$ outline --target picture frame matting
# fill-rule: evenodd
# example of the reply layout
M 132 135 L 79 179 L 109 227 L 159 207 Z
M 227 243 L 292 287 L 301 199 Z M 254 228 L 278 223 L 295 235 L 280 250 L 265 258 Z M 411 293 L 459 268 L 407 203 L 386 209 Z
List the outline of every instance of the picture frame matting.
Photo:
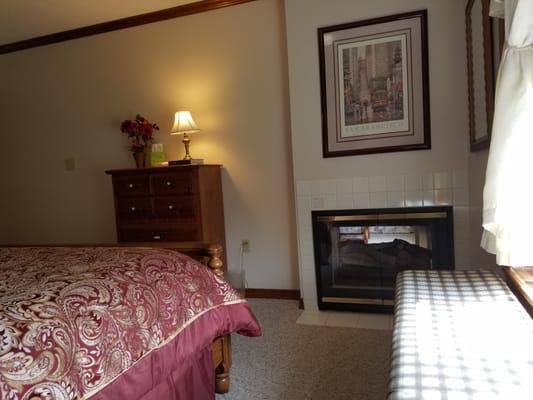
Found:
M 400 151 L 431 149 L 430 130 L 427 33 L 427 10 L 412 12 L 320 28 L 318 30 L 322 121 L 323 157 L 334 157 Z

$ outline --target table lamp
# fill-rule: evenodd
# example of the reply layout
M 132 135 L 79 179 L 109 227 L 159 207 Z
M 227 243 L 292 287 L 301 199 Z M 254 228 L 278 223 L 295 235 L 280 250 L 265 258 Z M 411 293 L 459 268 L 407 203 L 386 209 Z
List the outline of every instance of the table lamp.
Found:
M 182 141 L 184 145 L 185 149 L 185 155 L 182 161 L 190 162 L 192 159 L 189 150 L 191 140 L 188 136 L 189 133 L 194 133 L 200 131 L 198 127 L 194 121 L 189 111 L 179 111 L 175 113 L 174 124 L 171 131 L 170 135 L 174 135 L 183 134 L 183 138 Z M 172 162 L 169 162 L 169 165 L 172 165 Z

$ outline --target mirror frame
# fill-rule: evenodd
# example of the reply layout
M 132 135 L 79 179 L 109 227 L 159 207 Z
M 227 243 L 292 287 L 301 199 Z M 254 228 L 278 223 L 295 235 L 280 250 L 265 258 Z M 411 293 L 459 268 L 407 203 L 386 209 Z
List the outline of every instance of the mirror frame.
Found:
M 497 43 L 496 51 L 502 52 L 504 41 L 504 31 L 503 20 L 499 19 L 493 22 L 489 16 L 490 0 L 468 0 L 465 11 L 466 27 L 467 62 L 468 82 L 469 131 L 470 139 L 470 151 L 475 152 L 489 147 L 492 127 L 492 121 L 494 113 L 494 101 L 495 87 L 498 65 L 497 67 L 494 55 L 495 43 Z M 472 12 L 474 1 L 481 1 L 482 7 L 482 22 L 483 54 L 485 77 L 485 90 L 487 125 L 487 132 L 482 136 L 476 138 L 475 111 L 474 84 L 473 58 L 472 21 Z M 497 29 L 494 28 L 496 23 Z

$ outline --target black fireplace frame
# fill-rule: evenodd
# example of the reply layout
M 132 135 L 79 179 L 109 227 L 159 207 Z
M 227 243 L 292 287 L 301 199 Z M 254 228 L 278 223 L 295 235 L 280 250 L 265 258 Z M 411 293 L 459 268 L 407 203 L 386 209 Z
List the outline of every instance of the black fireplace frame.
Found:
M 380 304 L 358 304 L 338 302 L 322 302 L 323 292 L 320 265 L 320 260 L 318 231 L 319 217 L 352 216 L 365 215 L 375 216 L 375 219 L 370 218 L 366 220 L 360 221 L 362 225 L 372 226 L 373 221 L 377 224 L 378 220 L 383 224 L 391 224 L 390 219 L 387 223 L 386 216 L 409 214 L 424 214 L 445 213 L 446 217 L 441 218 L 440 230 L 441 234 L 437 239 L 434 248 L 439 252 L 436 258 L 436 264 L 431 265 L 433 270 L 451 270 L 455 269 L 454 243 L 453 210 L 452 206 L 429 206 L 423 207 L 384 208 L 376 209 L 320 210 L 312 211 L 312 222 L 314 257 L 318 307 L 321 310 L 355 311 L 381 313 L 390 313 L 394 310 L 394 305 Z M 403 224 L 418 224 L 426 222 L 428 224 L 429 219 L 424 220 L 422 215 L 418 218 L 402 218 Z M 446 237 L 450 242 L 444 246 L 439 246 L 439 240 L 443 241 Z

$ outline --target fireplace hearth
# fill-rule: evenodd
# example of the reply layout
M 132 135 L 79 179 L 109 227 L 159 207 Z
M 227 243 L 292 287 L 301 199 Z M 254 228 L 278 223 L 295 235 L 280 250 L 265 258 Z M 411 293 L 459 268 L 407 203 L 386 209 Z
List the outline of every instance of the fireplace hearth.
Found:
M 319 309 L 389 312 L 393 310 L 396 275 L 403 270 L 431 270 L 454 269 L 453 207 L 418 207 L 414 208 L 317 211 L 312 212 L 313 233 L 318 301 Z

